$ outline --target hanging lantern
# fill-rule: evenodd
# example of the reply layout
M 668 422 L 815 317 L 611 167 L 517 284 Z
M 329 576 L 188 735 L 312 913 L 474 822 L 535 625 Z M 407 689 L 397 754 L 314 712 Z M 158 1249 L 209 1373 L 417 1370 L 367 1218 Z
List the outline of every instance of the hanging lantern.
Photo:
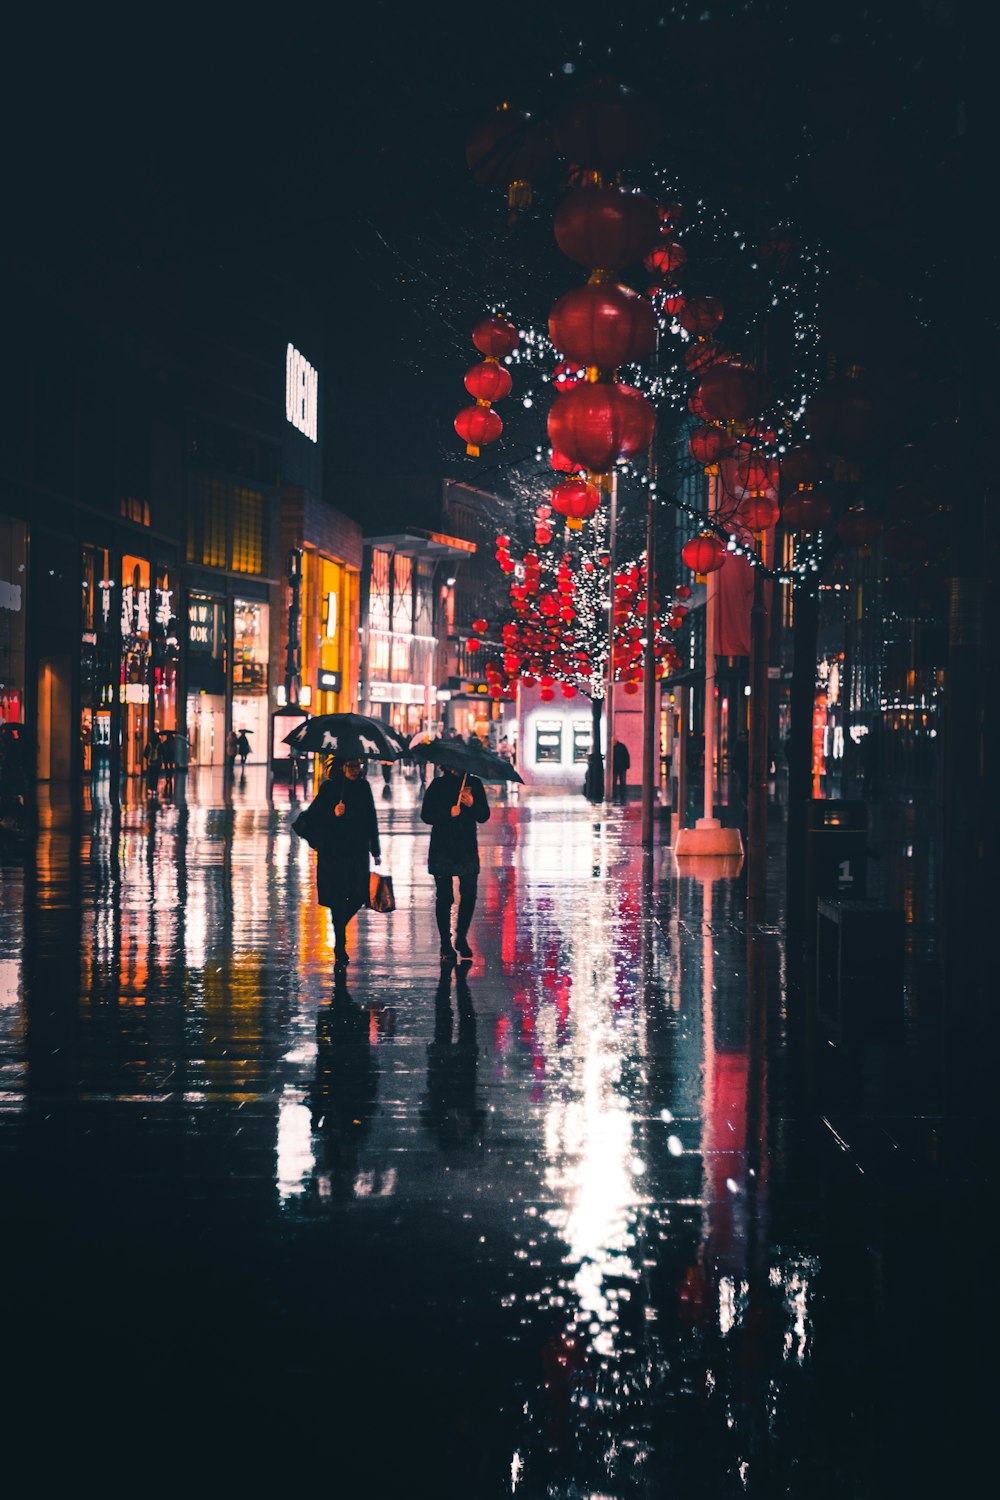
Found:
M 882 529 L 882 523 L 877 517 L 862 508 L 851 508 L 840 520 L 837 525 L 837 532 L 843 542 L 850 547 L 867 548 L 876 540 Z
M 723 362 L 728 362 L 732 357 L 730 352 L 724 347 L 715 343 L 712 339 L 700 339 L 696 342 L 691 344 L 684 351 L 685 366 L 693 373 L 699 373 Z
M 481 648 L 481 643 L 478 639 L 472 638 L 467 641 L 465 648 L 467 653 L 477 653 Z
M 806 445 L 799 445 L 788 450 L 778 458 L 781 484 L 792 491 L 802 485 L 812 485 L 819 481 L 824 471 L 823 463 L 815 450 Z
M 732 442 L 727 432 L 722 427 L 706 425 L 693 431 L 688 441 L 689 452 L 696 462 L 704 468 L 711 468 L 718 464 L 719 460 L 731 450 Z
M 765 492 L 749 492 L 740 500 L 737 512 L 739 519 L 752 532 L 764 531 L 775 525 L 778 518 L 778 504 L 773 494 Z
M 619 458 L 632 456 L 649 447 L 655 428 L 655 412 L 650 402 L 635 388 L 622 384 L 589 382 L 561 394 L 554 403 L 548 416 L 548 432 L 552 444 L 579 466 L 595 473 L 606 473 Z
M 644 256 L 643 263 L 646 270 L 659 276 L 664 280 L 675 280 L 686 264 L 687 253 L 683 246 L 676 241 L 666 240 L 659 243 Z
M 480 618 L 472 621 L 472 629 L 478 633 L 481 634 L 485 633 L 488 628 L 488 622 L 484 619 Z
M 556 302 L 549 315 L 549 335 L 553 342 L 564 354 L 586 366 L 611 371 L 621 365 L 645 358 L 651 353 L 655 344 L 656 330 L 655 318 L 651 303 L 629 288 L 612 283 L 591 282 L 567 293 Z
M 482 185 L 502 187 L 506 190 L 511 208 L 528 206 L 531 201 L 531 186 L 554 161 L 555 151 L 550 125 L 544 121 L 534 121 L 530 115 L 505 103 L 501 105 L 475 127 L 466 141 L 466 162 L 476 181 Z
M 699 575 L 704 575 L 717 570 L 723 566 L 726 558 L 726 550 L 720 539 L 712 532 L 706 531 L 689 540 L 682 548 L 682 558 L 686 566 Z
M 569 700 L 576 696 L 577 689 L 574 684 L 564 682 L 561 686 L 561 691 L 562 695 L 565 699 Z
M 467 454 L 471 456 L 479 456 L 481 447 L 491 444 L 499 438 L 503 429 L 503 424 L 497 413 L 487 406 L 476 405 L 461 409 L 455 419 L 455 428 L 459 435 L 466 443 Z
M 714 366 L 703 375 L 695 394 L 703 411 L 712 419 L 720 421 L 745 421 L 766 404 L 768 392 L 767 384 L 752 366 L 736 360 L 731 360 Z
M 488 359 L 482 363 L 472 366 L 466 373 L 464 380 L 465 387 L 471 396 L 478 401 L 490 403 L 506 397 L 510 393 L 512 386 L 512 379 L 508 370 L 494 359 Z
M 630 88 L 610 80 L 598 80 L 581 88 L 554 122 L 555 143 L 560 154 L 579 167 L 604 173 L 644 160 L 659 137 L 661 128 L 658 112 L 649 102 Z
M 686 300 L 682 292 L 675 288 L 671 288 L 664 291 L 662 295 L 662 305 L 664 313 L 673 318 L 678 318 L 685 305 Z
M 473 330 L 472 341 L 476 348 L 489 359 L 500 360 L 512 353 L 519 343 L 519 335 L 517 329 L 507 320 L 498 316 L 491 316 L 481 321 Z
M 555 237 L 560 249 L 571 259 L 584 267 L 613 271 L 637 263 L 658 237 L 659 223 L 654 203 L 642 194 L 629 192 L 621 187 L 588 185 L 567 194 L 556 211 L 554 222 Z
M 786 529 L 795 530 L 815 531 L 821 529 L 830 519 L 832 512 L 831 504 L 821 491 L 815 491 L 811 485 L 800 485 L 794 495 L 790 495 L 782 502 L 781 519 Z
M 581 530 L 582 521 L 595 513 L 600 505 L 600 492 L 596 487 L 578 479 L 563 481 L 554 487 L 552 494 L 552 508 L 559 514 L 566 518 L 568 530 Z
M 830 382 L 810 398 L 805 411 L 805 421 L 812 439 L 824 450 L 851 460 L 859 460 L 870 454 L 877 446 L 881 435 L 875 405 L 858 377 L 846 376 Z
M 586 377 L 585 367 L 564 359 L 556 365 L 553 371 L 552 382 L 557 389 L 564 389 L 568 386 L 578 383 Z
M 695 296 L 686 298 L 685 306 L 678 316 L 682 327 L 691 335 L 705 335 L 713 332 L 723 320 L 724 312 L 722 303 L 716 298 L 709 296 Z
M 546 522 L 541 521 L 536 524 L 534 535 L 536 544 L 540 546 L 546 546 L 552 541 L 553 535 L 552 527 Z
M 723 473 L 726 486 L 732 495 L 739 496 L 748 493 L 772 492 L 777 490 L 779 475 L 777 459 L 761 450 L 745 443 L 738 443 L 723 465 Z

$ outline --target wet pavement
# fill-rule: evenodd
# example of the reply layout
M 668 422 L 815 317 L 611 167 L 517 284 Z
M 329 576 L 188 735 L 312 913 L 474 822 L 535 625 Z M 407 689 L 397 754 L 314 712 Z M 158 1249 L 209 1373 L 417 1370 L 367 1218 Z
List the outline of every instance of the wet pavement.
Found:
M 43 798 L 34 842 L 0 853 L 0 1158 L 8 1422 L 37 1478 L 129 1468 L 133 1494 L 192 1476 L 191 1462 L 220 1462 L 230 1480 L 275 1458 L 286 1481 L 324 1484 L 336 1496 L 442 1496 L 630 1500 L 649 1497 L 876 1497 L 932 1493 L 931 1476 L 955 1470 L 965 1386 L 972 1384 L 969 1257 L 988 1220 L 975 1142 L 952 1140 L 940 1106 L 940 974 L 935 942 L 932 813 L 906 802 L 883 809 L 873 835 L 876 890 L 906 910 L 905 1031 L 896 1043 L 845 1048 L 822 1036 L 784 944 L 781 807 L 774 805 L 767 919 L 747 930 L 744 876 L 679 869 L 667 846 L 641 851 L 637 809 L 595 809 L 578 796 L 491 793 L 471 965 L 441 970 L 417 785 L 398 778 L 388 799 L 375 792 L 398 910 L 356 919 L 346 982 L 335 979 L 329 918 L 315 903 L 311 851 L 289 829 L 299 805 L 253 767 L 232 786 L 205 772 L 152 805 L 132 791 L 118 807 L 98 788 L 79 818 Z

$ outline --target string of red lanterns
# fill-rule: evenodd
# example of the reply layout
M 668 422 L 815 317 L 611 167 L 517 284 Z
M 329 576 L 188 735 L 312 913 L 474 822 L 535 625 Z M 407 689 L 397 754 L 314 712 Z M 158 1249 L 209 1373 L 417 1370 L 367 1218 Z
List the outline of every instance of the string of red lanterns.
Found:
M 494 315 L 480 322 L 473 331 L 472 342 L 485 357 L 482 363 L 473 366 L 465 373 L 464 384 L 476 403 L 460 410 L 455 419 L 455 429 L 466 444 L 466 451 L 469 456 L 478 457 L 482 448 L 498 440 L 503 430 L 502 420 L 492 408 L 492 403 L 508 395 L 512 387 L 510 372 L 499 362 L 512 353 L 519 343 L 519 332 L 507 319 Z

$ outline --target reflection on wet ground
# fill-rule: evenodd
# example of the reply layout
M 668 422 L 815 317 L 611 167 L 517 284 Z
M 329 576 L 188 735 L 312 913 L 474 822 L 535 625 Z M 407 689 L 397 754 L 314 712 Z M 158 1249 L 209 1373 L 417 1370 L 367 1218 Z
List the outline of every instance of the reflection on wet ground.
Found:
M 115 1452 L 164 1441 L 173 1453 L 283 1443 L 290 1479 L 325 1477 L 338 1495 L 567 1497 L 896 1496 L 932 1467 L 943 1410 L 938 1371 L 954 1340 L 941 1279 L 960 1219 L 966 1243 L 978 1196 L 946 1148 L 934 1055 L 940 1012 L 926 833 L 914 808 L 885 815 L 878 880 L 891 899 L 908 902 L 907 1037 L 898 1048 L 816 1056 L 806 997 L 788 968 L 781 914 L 781 819 L 776 808 L 768 920 L 747 931 L 742 875 L 678 868 L 666 846 L 643 855 L 635 809 L 596 810 L 577 797 L 499 798 L 481 839 L 483 866 L 471 964 L 441 970 L 416 787 L 401 781 L 378 803 L 397 912 L 357 918 L 346 979 L 335 978 L 329 921 L 315 903 L 310 849 L 289 830 L 298 804 L 252 771 L 231 789 L 207 775 L 162 803 L 116 806 L 96 795 L 80 820 L 46 804 L 33 846 L 0 862 L 0 1159 L 4 1190 L 8 1368 L 17 1370 L 16 1420 L 82 1433 L 115 1431 Z

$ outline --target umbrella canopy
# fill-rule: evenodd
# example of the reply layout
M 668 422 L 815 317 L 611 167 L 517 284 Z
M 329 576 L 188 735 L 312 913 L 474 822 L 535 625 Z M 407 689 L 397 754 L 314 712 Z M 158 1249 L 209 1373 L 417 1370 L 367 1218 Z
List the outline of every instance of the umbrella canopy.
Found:
M 382 727 L 385 734 L 387 735 L 391 742 L 395 744 L 400 758 L 408 758 L 410 754 L 410 745 L 406 737 L 399 732 L 396 728 L 388 724 L 383 724 Z
M 315 716 L 300 724 L 284 737 L 284 742 L 300 752 L 332 755 L 340 759 L 372 759 L 391 761 L 399 760 L 403 754 L 397 739 L 390 738 L 385 724 L 368 716 L 350 713 L 336 713 Z
M 481 745 L 470 745 L 460 740 L 450 741 L 434 740 L 424 747 L 418 747 L 414 754 L 433 763 L 479 777 L 483 781 L 511 781 L 523 784 L 523 780 L 511 764 Z

